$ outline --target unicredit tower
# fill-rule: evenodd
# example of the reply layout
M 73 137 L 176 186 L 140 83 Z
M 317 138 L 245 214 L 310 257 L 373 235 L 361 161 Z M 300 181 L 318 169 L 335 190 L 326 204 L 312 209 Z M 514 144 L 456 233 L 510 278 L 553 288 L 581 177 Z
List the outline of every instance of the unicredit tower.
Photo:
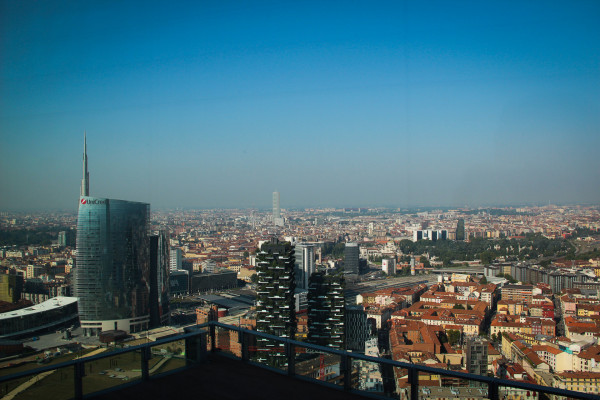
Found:
M 129 333 L 147 329 L 150 316 L 149 298 L 150 288 L 150 250 L 148 233 L 150 213 L 150 204 L 89 196 L 89 176 L 87 170 L 87 153 L 84 146 L 84 169 L 78 213 L 76 244 L 76 266 L 74 274 L 74 294 L 77 298 L 81 325 L 86 335 L 95 335 L 108 330 L 122 330 Z

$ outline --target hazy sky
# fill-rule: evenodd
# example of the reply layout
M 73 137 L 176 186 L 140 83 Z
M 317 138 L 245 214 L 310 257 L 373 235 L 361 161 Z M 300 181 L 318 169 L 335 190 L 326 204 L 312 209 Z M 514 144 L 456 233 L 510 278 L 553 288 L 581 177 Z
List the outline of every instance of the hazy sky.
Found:
M 473 205 L 536 202 L 600 202 L 600 2 L 595 1 L 349 2 L 254 2 L 202 1 L 188 2 L 0 1 L 0 210 L 58 208 L 75 210 L 78 202 L 84 129 L 87 133 L 91 195 L 148 202 L 155 208 L 196 207 L 270 207 L 274 189 L 281 191 L 281 207 L 340 206 Z

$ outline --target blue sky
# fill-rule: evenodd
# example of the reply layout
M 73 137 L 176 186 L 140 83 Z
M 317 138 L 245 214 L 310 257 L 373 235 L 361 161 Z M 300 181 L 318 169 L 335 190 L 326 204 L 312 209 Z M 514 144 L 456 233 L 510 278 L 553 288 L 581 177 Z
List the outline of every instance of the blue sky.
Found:
M 600 198 L 600 169 L 597 164 L 600 131 L 600 2 L 579 2 L 216 2 L 52 2 L 2 1 L 0 9 L 0 209 L 76 209 L 80 183 L 83 130 L 87 130 L 91 195 L 149 202 L 153 208 L 198 207 L 270 207 L 272 190 L 280 190 L 282 207 L 349 206 L 468 205 L 540 203 L 597 203 Z

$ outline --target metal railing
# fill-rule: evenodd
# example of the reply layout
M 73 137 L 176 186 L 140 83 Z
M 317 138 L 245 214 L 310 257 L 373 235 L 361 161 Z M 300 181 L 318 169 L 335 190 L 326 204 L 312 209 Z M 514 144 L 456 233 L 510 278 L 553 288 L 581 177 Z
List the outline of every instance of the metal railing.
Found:
M 459 372 L 364 355 L 292 340 L 217 322 L 210 322 L 189 328 L 184 334 L 152 342 L 47 366 L 0 377 L 0 388 L 5 383 L 29 377 L 39 376 L 44 373 L 65 368 L 73 368 L 73 398 L 81 400 L 84 396 L 85 365 L 95 361 L 135 352 L 139 352 L 139 377 L 136 381 L 111 387 L 107 390 L 114 390 L 151 379 L 165 373 L 151 375 L 149 362 L 152 357 L 152 348 L 178 341 L 185 341 L 185 352 L 184 365 L 167 372 L 172 373 L 188 368 L 206 360 L 209 353 L 217 352 L 221 355 L 238 359 L 242 362 L 301 379 L 371 397 L 386 398 L 399 398 L 399 394 L 395 391 L 386 395 L 362 391 L 354 388 L 353 361 L 361 361 L 375 364 L 381 367 L 406 369 L 410 390 L 407 399 L 418 400 L 420 392 L 419 373 L 429 374 L 474 382 L 478 382 L 482 387 L 487 388 L 487 396 L 482 396 L 491 400 L 500 400 L 501 388 L 506 387 L 572 399 L 599 400 L 598 394 L 586 393 Z M 304 353 L 328 354 L 339 358 L 339 375 L 341 379 L 341 385 L 331 384 L 321 378 L 300 375 L 297 371 L 297 351 L 302 348 Z M 251 338 L 263 338 L 280 344 L 279 349 L 284 355 L 285 363 L 279 368 L 257 362 L 252 356 Z M 238 333 L 240 348 L 237 356 L 223 351 L 217 345 L 217 329 Z M 85 397 L 107 391 L 102 390 L 92 393 L 87 393 Z M 320 373 L 323 374 L 323 362 L 321 358 Z M 44 384 L 43 380 L 37 384 Z

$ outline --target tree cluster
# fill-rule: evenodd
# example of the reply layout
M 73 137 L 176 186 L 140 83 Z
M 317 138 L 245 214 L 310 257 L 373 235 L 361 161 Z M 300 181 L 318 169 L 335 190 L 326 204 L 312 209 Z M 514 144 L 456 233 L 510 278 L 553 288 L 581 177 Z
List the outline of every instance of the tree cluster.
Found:
M 460 241 L 440 240 L 436 241 L 422 240 L 416 242 L 406 239 L 399 242 L 399 247 L 403 254 L 423 254 L 427 253 L 432 257 L 443 260 L 444 266 L 450 266 L 453 260 L 471 261 L 479 259 L 485 264 L 490 264 L 497 258 L 502 256 L 519 260 L 528 260 L 543 257 L 559 257 L 574 253 L 574 247 L 565 239 L 549 239 L 539 234 L 529 234 L 523 239 L 497 239 L 473 238 L 468 242 Z

